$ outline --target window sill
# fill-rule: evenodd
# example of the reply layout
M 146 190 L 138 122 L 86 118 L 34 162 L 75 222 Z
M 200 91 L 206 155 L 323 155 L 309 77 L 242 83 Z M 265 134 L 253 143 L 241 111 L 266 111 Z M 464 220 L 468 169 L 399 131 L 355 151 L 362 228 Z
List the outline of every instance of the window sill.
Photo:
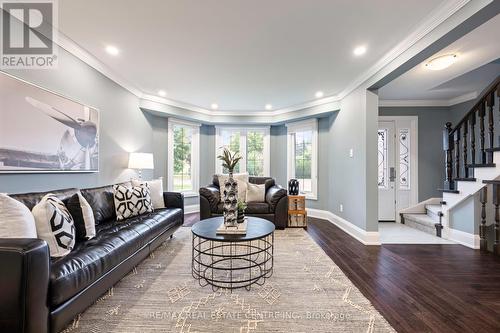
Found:
M 185 198 L 198 197 L 199 194 L 195 192 L 191 191 L 187 191 L 189 192 L 182 192 Z

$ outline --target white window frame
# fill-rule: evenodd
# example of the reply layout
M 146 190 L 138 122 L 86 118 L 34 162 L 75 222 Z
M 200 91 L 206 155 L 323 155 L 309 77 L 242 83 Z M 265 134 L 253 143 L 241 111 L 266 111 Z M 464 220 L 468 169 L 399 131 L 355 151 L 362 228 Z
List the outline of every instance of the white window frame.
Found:
M 249 127 L 227 126 L 216 126 L 216 145 L 215 150 L 216 154 L 215 163 L 216 163 L 215 168 L 217 174 L 223 174 L 222 162 L 217 158 L 221 153 L 222 142 L 221 131 L 222 130 L 238 131 L 240 134 L 240 146 L 239 148 L 241 153 L 242 159 L 240 162 L 240 173 L 247 173 L 247 158 L 246 154 L 247 150 L 247 133 L 254 131 L 261 131 L 264 135 L 264 150 L 263 154 L 264 158 L 264 176 L 269 177 L 270 175 L 270 126 Z
M 168 166 L 168 170 L 167 185 L 168 191 L 174 191 L 174 125 L 189 127 L 192 131 L 191 148 L 191 173 L 192 189 L 181 191 L 186 197 L 194 197 L 199 196 L 197 192 L 199 187 L 200 169 L 200 128 L 201 124 L 172 118 L 168 118 L 168 160 L 167 158 Z
M 317 190 L 318 160 L 318 120 L 314 118 L 303 121 L 290 123 L 286 124 L 287 130 L 287 175 L 288 179 L 295 178 L 295 167 L 294 169 L 295 153 L 293 136 L 296 132 L 312 130 L 312 147 L 311 170 L 311 184 L 312 192 L 300 192 L 301 195 L 305 195 L 306 199 L 313 200 L 317 200 L 318 198 Z

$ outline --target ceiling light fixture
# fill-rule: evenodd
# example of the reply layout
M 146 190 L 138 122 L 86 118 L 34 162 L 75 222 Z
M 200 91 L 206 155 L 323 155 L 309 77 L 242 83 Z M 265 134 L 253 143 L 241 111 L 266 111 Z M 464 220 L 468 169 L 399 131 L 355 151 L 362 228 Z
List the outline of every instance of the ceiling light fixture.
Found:
M 214 103 L 211 104 L 211 109 L 215 110 L 218 109 L 219 105 L 218 107 L 218 104 Z
M 266 104 L 265 107 L 266 110 L 272 110 L 273 106 L 270 104 Z
M 325 94 L 321 91 L 317 91 L 315 94 L 315 97 L 318 98 L 322 98 L 324 95 Z
M 159 96 L 164 97 L 165 97 L 167 93 L 165 93 L 167 92 L 163 90 L 159 90 L 158 93 Z
M 112 45 L 107 45 L 105 49 L 108 54 L 115 56 L 119 54 L 120 52 L 120 50 L 116 47 Z
M 367 49 L 366 46 L 360 46 L 356 47 L 353 51 L 354 55 L 356 56 L 360 56 L 366 53 Z
M 444 55 L 436 57 L 432 59 L 425 64 L 425 67 L 431 70 L 442 70 L 450 66 L 455 62 L 457 58 L 457 54 L 446 54 L 448 55 Z

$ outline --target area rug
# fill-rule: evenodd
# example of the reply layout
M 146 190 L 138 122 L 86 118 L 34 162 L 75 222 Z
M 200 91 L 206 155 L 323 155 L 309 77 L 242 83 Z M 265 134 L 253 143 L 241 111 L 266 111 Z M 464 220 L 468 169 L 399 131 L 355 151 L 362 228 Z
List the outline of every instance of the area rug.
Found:
M 389 324 L 304 230 L 300 229 L 290 229 L 275 232 L 274 253 L 274 275 L 261 286 L 253 286 L 251 290 L 239 289 L 232 292 L 225 290 L 213 291 L 210 286 L 201 287 L 191 274 L 191 233 L 189 227 L 182 227 L 175 234 L 174 238 L 166 242 L 83 313 L 63 332 L 176 332 L 180 333 L 207 332 L 309 332 L 395 332 Z

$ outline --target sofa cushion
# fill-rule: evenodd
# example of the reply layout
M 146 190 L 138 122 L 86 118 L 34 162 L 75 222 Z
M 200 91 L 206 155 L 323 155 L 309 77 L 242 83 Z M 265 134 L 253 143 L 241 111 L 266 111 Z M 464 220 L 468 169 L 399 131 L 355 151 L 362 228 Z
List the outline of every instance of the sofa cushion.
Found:
M 19 201 L 27 206 L 30 211 L 34 208 L 34 206 L 40 202 L 43 197 L 49 193 L 53 194 L 57 198 L 64 202 L 70 198 L 73 195 L 79 191 L 78 189 L 74 188 L 65 189 L 45 192 L 36 192 L 17 194 L 12 194 L 8 196 Z
M 120 221 L 125 219 L 143 214 L 149 213 L 153 211 L 153 207 L 151 199 L 149 183 L 144 183 L 134 187 L 128 187 L 121 185 L 113 185 L 114 199 L 115 208 L 117 219 Z
M 74 247 L 76 238 L 73 218 L 62 201 L 53 195 L 49 193 L 34 207 L 32 211 L 35 221 L 37 233 L 37 237 L 47 242 L 51 258 L 52 257 L 60 257 L 68 255 Z
M 96 237 L 76 245 L 72 252 L 65 257 L 52 260 L 51 267 L 50 286 L 51 290 L 49 302 L 51 306 L 56 306 L 61 304 L 96 281 L 105 274 L 132 255 L 153 239 L 168 229 L 178 226 L 182 223 L 182 209 L 161 209 L 151 213 L 118 222 L 110 220 L 101 222 L 96 228 Z
M 246 214 L 264 214 L 269 213 L 269 204 L 268 204 L 264 202 L 251 202 L 247 203 L 247 208 L 245 211 Z
M 109 186 L 105 186 L 94 188 L 82 189 L 81 193 L 90 205 L 92 208 L 94 214 L 95 224 L 97 225 L 104 221 L 108 220 L 112 220 L 116 219 L 114 201 L 113 193 L 113 189 L 112 185 L 107 185 Z M 126 182 L 119 184 L 129 187 L 131 186 L 131 182 Z

